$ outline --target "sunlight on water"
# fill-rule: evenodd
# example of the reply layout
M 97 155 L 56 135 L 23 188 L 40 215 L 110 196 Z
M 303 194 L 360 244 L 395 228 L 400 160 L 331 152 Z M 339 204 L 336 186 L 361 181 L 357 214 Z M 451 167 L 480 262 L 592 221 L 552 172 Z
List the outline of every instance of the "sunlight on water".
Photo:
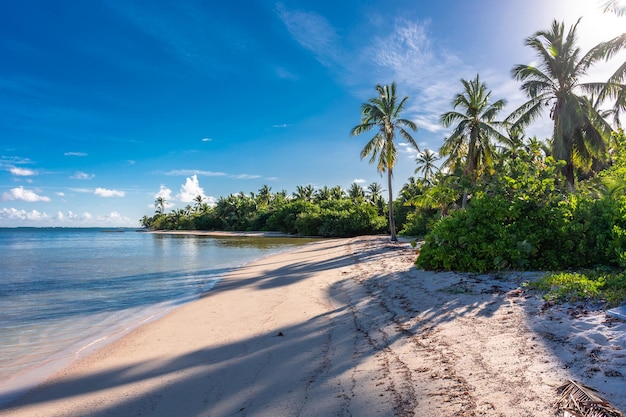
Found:
M 121 336 L 149 319 L 158 317 L 181 303 L 197 298 L 201 293 L 210 290 L 224 273 L 253 260 L 306 243 L 312 240 L 284 238 L 218 238 L 184 235 L 160 235 L 130 231 L 123 233 L 104 233 L 99 229 L 0 229 L 0 322 L 0 404 L 9 400 L 51 372 Z

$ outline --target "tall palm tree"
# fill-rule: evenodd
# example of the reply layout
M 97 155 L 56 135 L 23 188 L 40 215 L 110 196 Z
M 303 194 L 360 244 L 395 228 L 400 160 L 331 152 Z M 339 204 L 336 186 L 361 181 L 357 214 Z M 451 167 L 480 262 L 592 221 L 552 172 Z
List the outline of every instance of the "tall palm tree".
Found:
M 599 98 L 617 97 L 624 88 L 620 81 L 626 77 L 626 64 L 621 65 L 608 84 L 595 82 L 585 83 L 580 82 L 592 65 L 600 61 L 609 59 L 626 46 L 626 34 L 596 45 L 583 55 L 580 48 L 576 46 L 576 30 L 580 19 L 565 33 L 564 23 L 554 20 L 549 30 L 538 31 L 526 40 L 526 44 L 536 52 L 539 62 L 537 67 L 529 65 L 516 65 L 511 72 L 516 80 L 523 82 L 521 88 L 530 99 L 513 113 L 514 117 L 519 117 L 516 123 L 522 125 L 530 122 L 539 116 L 545 107 L 550 107 L 550 116 L 554 123 L 552 142 L 552 154 L 556 159 L 565 161 L 564 173 L 571 192 L 575 189 L 575 168 L 589 167 L 592 159 L 603 153 L 611 128 L 598 112 L 598 106 L 589 104 L 594 101 L 580 95 L 585 92 Z
M 155 199 L 155 203 L 156 213 L 159 214 L 163 214 L 165 209 L 166 201 L 164 197 L 160 196 L 159 196 Z
M 469 81 L 461 79 L 465 91 L 456 95 L 452 103 L 455 110 L 445 113 L 440 117 L 440 121 L 444 127 L 449 127 L 455 124 L 453 131 L 444 141 L 439 153 L 450 158 L 443 165 L 449 168 L 460 160 L 464 162 L 463 170 L 473 185 L 484 169 L 492 164 L 495 150 L 493 141 L 506 142 L 506 137 L 498 130 L 504 126 L 504 122 L 495 121 L 498 114 L 506 104 L 504 98 L 490 103 L 491 91 L 488 91 L 485 83 L 480 81 L 478 73 L 475 79 Z M 462 207 L 465 207 L 467 200 L 467 189 L 464 193 Z M 462 111 L 456 111 L 457 107 Z
M 194 205 L 194 209 L 196 213 L 198 213 L 202 211 L 205 204 L 204 201 L 204 197 L 201 195 L 197 195 L 194 199 L 195 204 Z
M 432 151 L 428 149 L 419 153 L 416 159 L 417 167 L 415 170 L 415 174 L 422 173 L 425 181 L 429 184 L 431 184 L 435 174 L 438 169 L 435 165 L 435 162 L 440 158 Z
M 390 85 L 376 85 L 378 96 L 361 105 L 361 123 L 353 128 L 351 132 L 352 136 L 367 132 L 373 129 L 377 129 L 375 135 L 370 139 L 362 150 L 360 155 L 362 159 L 370 155 L 369 163 L 377 162 L 377 169 L 381 174 L 387 171 L 387 176 L 389 199 L 389 224 L 392 241 L 397 241 L 394 218 L 392 185 L 393 169 L 397 160 L 397 149 L 394 142 L 396 130 L 407 143 L 419 151 L 419 147 L 411 135 L 405 128 L 417 131 L 417 126 L 414 122 L 400 117 L 409 96 L 405 96 L 399 102 L 396 96 L 396 86 L 395 82 Z

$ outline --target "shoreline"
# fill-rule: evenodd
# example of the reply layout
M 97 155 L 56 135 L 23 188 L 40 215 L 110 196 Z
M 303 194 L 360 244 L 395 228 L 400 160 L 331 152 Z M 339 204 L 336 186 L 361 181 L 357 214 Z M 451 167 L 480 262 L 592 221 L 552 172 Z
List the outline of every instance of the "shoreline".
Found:
M 624 393 L 626 366 L 626 323 L 599 312 L 572 311 L 572 306 L 545 309 L 539 296 L 523 291 L 522 283 L 534 277 L 516 272 L 505 277 L 419 271 L 413 265 L 415 252 L 408 243 L 391 243 L 383 236 L 346 239 L 326 239 L 258 260 L 224 276 L 216 286 L 197 300 L 179 307 L 167 315 L 138 328 L 60 372 L 1 412 L 0 416 L 13 417 L 175 415 L 195 416 L 360 415 L 404 416 L 551 415 L 557 397 L 555 389 L 570 377 L 598 389 L 618 410 L 626 408 Z
M 156 234 L 177 235 L 203 236 L 216 237 L 276 237 L 299 238 L 301 237 L 278 232 L 242 232 L 220 231 L 187 230 L 152 230 L 144 232 L 146 233 Z M 302 237 L 306 239 L 311 237 Z

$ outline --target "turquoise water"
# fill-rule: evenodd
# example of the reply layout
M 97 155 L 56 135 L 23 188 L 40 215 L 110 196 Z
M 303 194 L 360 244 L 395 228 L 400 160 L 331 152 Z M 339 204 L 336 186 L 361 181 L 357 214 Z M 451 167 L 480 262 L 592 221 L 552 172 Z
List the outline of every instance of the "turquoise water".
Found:
M 43 379 L 47 375 L 124 334 L 146 321 L 159 317 L 182 303 L 195 299 L 203 292 L 210 290 L 224 273 L 252 261 L 311 241 L 293 238 L 244 238 L 238 237 L 218 238 L 202 236 L 149 234 L 130 230 L 114 232 L 97 229 L 0 229 L 0 406 Z

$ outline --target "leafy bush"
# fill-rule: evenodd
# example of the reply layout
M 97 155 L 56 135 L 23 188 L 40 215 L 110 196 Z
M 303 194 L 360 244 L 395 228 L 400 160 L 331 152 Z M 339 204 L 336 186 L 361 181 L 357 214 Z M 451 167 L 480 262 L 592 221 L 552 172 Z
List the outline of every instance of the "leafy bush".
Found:
M 476 187 L 477 191 L 464 211 L 456 211 L 436 224 L 431 232 L 426 236 L 416 263 L 420 268 L 483 272 L 490 270 L 507 269 L 558 270 L 596 265 L 626 265 L 626 197 L 615 199 L 609 195 L 600 196 L 566 195 L 559 191 L 559 178 L 555 171 L 560 165 L 549 157 L 542 161 L 520 158 L 501 167 L 501 171 L 489 178 L 487 183 Z

